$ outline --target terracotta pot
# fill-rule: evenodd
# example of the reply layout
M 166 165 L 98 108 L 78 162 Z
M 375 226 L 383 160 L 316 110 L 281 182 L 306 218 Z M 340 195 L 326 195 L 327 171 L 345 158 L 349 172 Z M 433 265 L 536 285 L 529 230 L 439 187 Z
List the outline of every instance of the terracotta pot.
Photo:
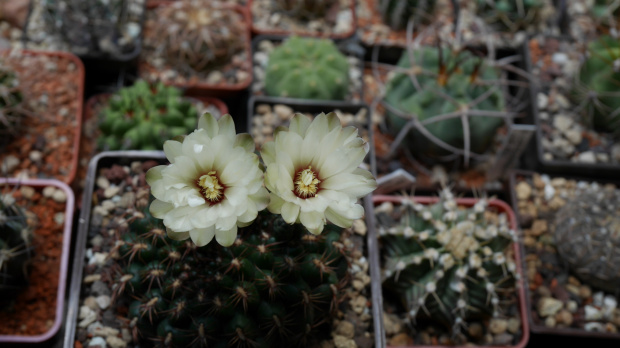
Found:
M 74 197 L 73 192 L 65 183 L 55 180 L 33 179 L 0 179 L 0 189 L 4 192 L 20 187 L 32 187 L 35 191 L 33 205 L 27 205 L 27 209 L 38 216 L 39 224 L 35 229 L 33 243 L 35 249 L 30 272 L 30 281 L 26 288 L 18 296 L 15 304 L 16 312 L 5 315 L 0 311 L 0 319 L 4 324 L 19 327 L 23 325 L 36 325 L 42 328 L 38 330 L 27 326 L 27 330 L 35 330 L 40 332 L 33 334 L 26 334 L 22 332 L 8 333 L 5 329 L 0 336 L 0 345 L 7 344 L 43 344 L 56 335 L 64 321 L 65 297 L 65 291 L 67 279 L 74 209 Z M 41 192 L 45 187 L 53 187 L 58 191 L 62 191 L 67 200 L 63 203 L 59 203 L 51 198 L 45 198 Z M 56 213 L 64 213 L 64 225 L 58 225 L 53 219 Z M 29 199 L 23 198 L 18 198 L 18 202 L 30 203 Z M 57 277 L 45 277 L 46 274 L 57 274 Z M 38 314 L 43 309 L 47 309 L 47 314 Z M 19 312 L 20 307 L 29 312 Z M 51 272 L 49 267 L 54 267 Z
M 10 64 L 11 59 L 35 59 L 42 56 L 50 57 L 74 66 L 70 73 L 63 76 L 62 72 L 54 72 L 57 76 L 47 78 L 46 71 L 37 66 L 29 70 L 24 67 L 24 71 L 18 72 L 24 80 L 29 79 L 35 80 L 31 83 L 33 90 L 24 91 L 24 95 L 34 95 L 30 101 L 35 102 L 34 98 L 47 98 L 64 106 L 57 105 L 57 114 L 46 114 L 42 110 L 40 115 L 35 115 L 26 120 L 23 134 L 13 140 L 0 156 L 0 161 L 7 155 L 12 154 L 20 156 L 19 151 L 26 147 L 31 148 L 37 138 L 42 136 L 43 130 L 48 130 L 56 127 L 61 128 L 70 125 L 74 127 L 67 131 L 68 141 L 59 144 L 51 151 L 44 151 L 41 160 L 45 167 L 38 170 L 35 175 L 39 178 L 54 178 L 69 184 L 74 180 L 77 171 L 82 118 L 84 87 L 84 67 L 79 58 L 71 53 L 22 50 L 0 52 L 6 59 L 5 63 Z M 67 93 L 60 96 L 56 94 L 55 79 L 67 79 L 61 82 L 65 88 L 75 85 L 74 93 Z M 32 166 L 36 165 L 25 153 L 15 171 L 26 170 L 32 173 Z M 70 112 L 63 115 L 61 110 L 64 108 L 69 110 L 74 109 L 76 113 Z M 48 121 L 47 119 L 52 117 L 63 120 Z M 35 125 L 41 127 L 35 129 Z M 22 77 L 27 74 L 27 78 Z
M 237 23 L 234 25 L 245 25 L 247 30 L 244 30 L 245 36 L 244 52 L 247 58 L 244 64 L 244 68 L 247 68 L 248 77 L 244 80 L 233 84 L 222 82 L 215 84 L 209 83 L 204 80 L 193 77 L 186 83 L 166 82 L 168 84 L 183 88 L 188 96 L 200 96 L 207 95 L 221 97 L 225 97 L 237 94 L 249 87 L 252 82 L 251 42 L 250 25 L 251 21 L 249 11 L 243 6 L 226 4 L 225 6 L 240 14 L 244 20 L 244 23 Z M 148 64 L 141 55 L 138 60 L 138 75 L 144 77 L 151 73 L 157 74 L 159 70 Z M 176 3 L 173 1 L 150 1 L 147 5 L 147 11 L 155 9 L 159 7 L 171 6 Z
M 356 13 L 355 6 L 355 0 L 350 0 L 350 7 L 352 19 L 352 28 L 347 32 L 339 34 L 329 34 L 317 33 L 309 31 L 290 31 L 276 28 L 270 29 L 265 29 L 257 27 L 254 23 L 252 9 L 253 2 L 257 0 L 248 0 L 247 9 L 248 7 L 251 17 L 252 15 L 251 26 L 252 32 L 256 35 L 282 35 L 286 36 L 293 35 L 298 35 L 320 37 L 328 37 L 335 40 L 345 39 L 350 37 L 354 35 L 356 31 L 357 27 Z
M 519 313 L 521 326 L 522 335 L 515 347 L 521 348 L 525 347 L 529 339 L 529 323 L 526 317 L 527 315 L 525 289 L 525 285 L 522 277 L 516 280 L 515 289 L 518 300 L 517 309 Z M 494 199 L 489 201 L 489 207 L 500 213 L 506 213 L 510 228 L 517 231 L 517 224 L 515 214 L 509 205 L 501 200 Z M 385 342 L 385 331 L 382 319 L 383 307 L 374 308 L 380 306 L 383 302 L 382 291 L 377 291 L 379 298 L 374 298 L 373 305 L 373 312 L 375 316 L 380 315 L 381 321 L 380 326 L 381 328 L 377 335 L 381 335 L 381 339 Z M 403 199 L 402 197 L 387 195 L 374 195 L 371 202 L 375 205 L 385 202 L 390 202 L 394 204 L 400 204 Z M 516 268 L 515 274 L 523 275 L 522 257 L 519 243 L 512 243 Z M 426 205 L 434 204 L 439 201 L 439 197 L 425 197 L 421 196 L 412 198 L 414 202 Z M 457 198 L 456 201 L 459 206 L 473 206 L 477 201 L 477 199 L 469 198 Z M 380 272 L 378 271 L 373 274 L 373 290 L 382 288 Z M 369 226 L 376 239 L 378 236 L 375 224 L 369 221 Z M 415 345 L 418 347 L 431 348 L 448 347 L 439 345 L 425 346 Z M 367 210 L 367 215 L 373 214 L 372 219 L 374 223 L 374 210 Z M 380 246 L 377 246 L 379 260 L 381 252 Z

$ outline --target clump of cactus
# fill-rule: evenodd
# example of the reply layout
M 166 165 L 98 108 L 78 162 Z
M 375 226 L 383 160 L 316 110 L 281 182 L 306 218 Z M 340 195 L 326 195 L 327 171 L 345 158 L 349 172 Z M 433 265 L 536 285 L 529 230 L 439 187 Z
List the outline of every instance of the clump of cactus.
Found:
M 516 32 L 522 30 L 526 30 L 531 25 L 537 25 L 545 19 L 544 10 L 547 5 L 546 0 L 500 0 L 496 1 L 482 0 L 477 0 L 478 10 L 477 8 L 478 15 L 482 17 L 486 22 L 504 31 L 511 32 Z
M 485 152 L 491 144 L 497 130 L 512 114 L 506 111 L 505 99 L 502 89 L 502 73 L 500 68 L 492 64 L 488 59 L 476 56 L 468 50 L 452 51 L 448 48 L 419 47 L 411 54 L 404 52 L 386 85 L 383 103 L 386 107 L 387 115 L 386 123 L 389 131 L 396 137 L 393 147 L 403 144 L 407 147 L 419 149 L 418 153 L 429 161 L 444 161 L 447 156 L 449 161 L 454 160 L 454 155 L 465 158 L 464 162 L 467 166 L 470 157 L 474 158 Z
M 322 235 L 310 235 L 301 224 L 289 225 L 279 216 L 263 212 L 252 225 L 239 230 L 239 237 L 231 247 L 223 248 L 214 243 L 198 249 L 191 241 L 175 241 L 167 238 L 163 224 L 145 209 L 131 218 L 128 230 L 121 235 L 116 248 L 123 268 L 118 274 L 115 286 L 114 299 L 129 301 L 129 318 L 143 340 L 169 347 L 209 346 L 222 347 L 289 347 L 305 345 L 315 340 L 321 327 L 329 324 L 343 298 L 343 288 L 347 283 L 347 250 L 341 242 L 340 228 L 333 226 L 326 228 Z
M 293 17 L 305 20 L 309 20 L 324 17 L 335 7 L 339 6 L 339 0 L 274 0 L 275 8 Z
M 30 259 L 30 250 L 29 246 L 32 235 L 25 214 L 21 208 L 15 204 L 15 200 L 13 196 L 9 194 L 2 194 L 0 197 L 0 308 L 7 306 L 19 291 L 28 283 L 28 266 Z
M 346 56 L 342 54 L 331 40 L 327 39 L 291 37 L 270 52 L 265 79 L 265 91 L 267 95 L 274 96 L 309 99 L 340 100 L 344 99 L 349 91 L 349 63 Z
M 1 144 L 12 136 L 19 132 L 20 125 L 27 114 L 22 106 L 23 96 L 20 88 L 17 74 L 5 64 L 0 61 L 0 139 Z
M 389 216 L 378 214 L 378 219 L 384 273 L 383 292 L 397 295 L 404 308 L 405 316 L 412 322 L 424 318 L 443 325 L 452 330 L 453 336 L 459 336 L 468 319 L 500 317 L 509 313 L 502 313 L 502 305 L 510 301 L 511 295 L 515 293 L 516 265 L 510 255 L 509 247 L 516 237 L 515 232 L 510 227 L 505 213 L 493 214 L 487 199 L 479 199 L 476 204 L 468 208 L 460 207 L 450 190 L 444 189 L 436 203 L 427 205 L 417 203 L 406 196 Z
M 379 7 L 383 22 L 395 30 L 402 30 L 406 28 L 408 21 L 412 18 L 417 22 L 428 22 L 436 4 L 436 0 L 381 0 L 379 3 Z
M 105 108 L 99 113 L 99 128 L 102 133 L 98 140 L 98 148 L 106 150 L 125 150 L 129 149 L 152 150 L 161 149 L 165 140 L 188 133 L 195 128 L 197 121 L 197 110 L 188 99 L 182 98 L 180 89 L 170 86 L 166 86 L 162 83 L 152 85 L 144 81 L 138 81 L 133 86 L 123 88 L 111 97 Z
M 616 293 L 620 286 L 620 271 L 617 266 L 620 261 L 620 191 L 608 187 L 582 192 L 574 199 L 569 200 L 556 214 L 555 220 L 554 239 L 559 255 L 567 264 L 572 272 L 586 283 L 611 293 Z
M 580 69 L 575 89 L 574 98 L 587 122 L 597 129 L 620 134 L 620 43 L 617 38 L 609 36 L 603 36 L 588 45 L 587 56 Z
M 183 1 L 170 5 L 157 8 L 155 12 L 156 20 L 149 21 L 146 29 L 155 53 L 162 56 L 168 65 L 187 73 L 199 73 L 208 71 L 230 62 L 233 56 L 243 50 L 246 44 L 247 36 L 242 16 L 232 8 L 210 1 Z

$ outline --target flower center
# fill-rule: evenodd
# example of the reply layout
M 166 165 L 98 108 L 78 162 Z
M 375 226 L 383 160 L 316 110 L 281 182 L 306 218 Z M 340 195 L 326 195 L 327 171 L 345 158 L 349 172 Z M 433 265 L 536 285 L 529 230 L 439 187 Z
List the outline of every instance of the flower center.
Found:
M 206 174 L 201 176 L 198 180 L 198 184 L 205 199 L 212 203 L 218 203 L 222 198 L 224 187 L 220 184 L 215 171 L 211 171 Z
M 311 165 L 308 168 L 301 171 L 296 174 L 294 182 L 294 191 L 297 196 L 301 198 L 310 198 L 315 196 L 318 190 L 318 185 L 321 181 L 317 178 L 317 174 L 313 171 Z

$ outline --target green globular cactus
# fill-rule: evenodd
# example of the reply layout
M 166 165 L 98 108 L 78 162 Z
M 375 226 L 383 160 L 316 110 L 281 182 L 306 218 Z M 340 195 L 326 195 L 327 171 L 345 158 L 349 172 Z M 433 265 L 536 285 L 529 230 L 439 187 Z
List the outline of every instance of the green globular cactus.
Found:
M 2 143 L 19 132 L 20 125 L 27 114 L 22 106 L 23 99 L 23 95 L 19 86 L 19 82 L 17 74 L 0 60 L 0 139 L 0 143 Z
M 620 42 L 615 38 L 608 36 L 603 36 L 588 45 L 587 56 L 580 69 L 574 95 L 575 104 L 579 105 L 587 122 L 597 129 L 610 132 L 620 133 Z
M 396 31 L 406 29 L 408 21 L 412 18 L 418 22 L 426 23 L 431 20 L 431 16 L 436 4 L 436 0 L 381 0 L 379 3 L 379 8 L 383 22 Z
M 138 81 L 133 86 L 124 88 L 110 98 L 108 104 L 99 114 L 99 128 L 102 134 L 98 140 L 98 148 L 108 150 L 125 150 L 129 149 L 150 150 L 162 149 L 165 140 L 191 132 L 195 128 L 197 120 L 197 110 L 188 99 L 182 98 L 180 89 L 170 86 L 166 86 L 161 83 L 153 86 L 144 81 Z
M 596 190 L 581 192 L 575 198 L 568 201 L 556 214 L 553 234 L 556 247 L 560 256 L 567 264 L 574 274 L 590 285 L 614 294 L 620 288 L 620 270 L 618 266 L 620 259 L 620 191 L 612 188 L 601 188 Z
M 330 100 L 344 100 L 349 90 L 349 63 L 346 56 L 342 54 L 330 39 L 291 37 L 272 51 L 269 55 L 265 79 L 265 91 L 267 95 L 272 96 L 296 98 Z
M 28 267 L 30 259 L 30 250 L 29 246 L 32 235 L 25 215 L 22 209 L 16 205 L 14 198 L 10 195 L 0 195 L 0 309 L 10 304 L 12 300 L 28 282 Z
M 142 339 L 169 347 L 289 347 L 304 346 L 316 339 L 324 325 L 328 326 L 344 296 L 344 288 L 347 283 L 347 249 L 340 241 L 340 228 L 332 226 L 318 236 L 309 234 L 300 224 L 288 225 L 278 216 L 262 212 L 253 224 L 239 230 L 239 237 L 231 247 L 223 248 L 215 243 L 199 248 L 190 241 L 176 241 L 168 239 L 161 221 L 150 216 L 147 208 L 143 213 L 137 213 L 131 220 L 128 231 L 120 237 L 116 249 L 124 267 L 117 277 L 114 287 L 114 300 L 128 300 L 129 318 L 137 328 Z
M 387 125 L 390 132 L 396 136 L 411 118 L 416 115 L 420 122 L 430 122 L 419 126 L 425 128 L 428 133 L 448 145 L 458 149 L 465 149 L 466 141 L 469 138 L 469 152 L 484 153 L 491 143 L 497 130 L 504 122 L 503 117 L 481 116 L 481 113 L 492 113 L 498 116 L 503 114 L 507 115 L 503 93 L 499 85 L 501 78 L 499 69 L 491 66 L 484 58 L 476 57 L 469 51 L 452 52 L 447 48 L 422 47 L 413 52 L 413 60 L 405 51 L 398 62 L 399 70 L 395 72 L 387 82 L 384 101 L 387 105 Z M 432 141 L 417 128 L 413 128 L 404 139 L 404 145 L 413 148 L 418 149 L 418 153 L 433 160 L 452 152 Z M 467 118 L 469 137 L 465 133 L 462 118 L 463 114 Z M 449 114 L 453 116 L 433 122 L 434 118 L 444 117 Z
M 274 0 L 275 8 L 293 17 L 302 19 L 303 20 L 312 20 L 310 19 L 325 17 L 331 9 L 338 6 L 339 2 L 338 0 Z
M 516 237 L 514 231 L 509 228 L 505 213 L 489 216 L 488 200 L 480 199 L 472 208 L 459 207 L 450 190 L 443 190 L 437 203 L 430 205 L 419 204 L 406 197 L 390 217 L 378 215 L 380 239 L 384 273 L 383 291 L 395 295 L 403 305 L 406 316 L 412 322 L 419 318 L 427 318 L 452 330 L 452 335 L 458 335 L 466 320 L 480 318 L 498 317 L 503 315 L 499 304 L 515 291 L 516 265 L 508 255 L 508 248 Z
M 477 1 L 478 6 L 477 13 L 481 17 L 488 23 L 503 31 L 512 32 L 516 32 L 520 30 L 526 30 L 528 26 L 540 23 L 544 20 L 543 10 L 547 4 L 545 0 L 498 0 L 496 1 L 482 0 Z

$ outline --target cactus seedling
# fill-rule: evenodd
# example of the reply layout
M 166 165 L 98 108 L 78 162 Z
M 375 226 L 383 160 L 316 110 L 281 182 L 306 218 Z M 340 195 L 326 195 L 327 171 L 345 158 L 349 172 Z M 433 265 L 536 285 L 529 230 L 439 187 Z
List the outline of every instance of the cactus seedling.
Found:
M 574 98 L 587 122 L 597 129 L 620 134 L 620 42 L 615 38 L 608 36 L 602 36 L 597 40 L 590 43 L 587 52 L 588 56 L 581 66 L 574 93 Z
M 383 291 L 395 294 L 400 300 L 407 318 L 413 322 L 417 319 L 426 318 L 450 328 L 453 335 L 458 336 L 468 319 L 502 317 L 502 305 L 515 292 L 516 265 L 509 255 L 508 248 L 516 237 L 514 231 L 510 229 L 505 213 L 493 214 L 487 199 L 481 199 L 471 208 L 460 207 L 450 191 L 444 188 L 436 204 L 422 205 L 405 196 L 390 218 L 378 215 L 380 237 L 382 245 L 384 277 Z
M 309 235 L 301 224 L 289 225 L 279 216 L 263 212 L 252 225 L 239 230 L 239 237 L 231 247 L 223 248 L 214 243 L 198 248 L 189 241 L 176 241 L 167 239 L 161 220 L 155 219 L 146 210 L 133 217 L 128 230 L 121 235 L 116 248 L 124 267 L 116 279 L 114 298 L 129 300 L 129 315 L 143 339 L 171 347 L 205 346 L 262 347 L 290 347 L 304 345 L 315 339 L 319 328 L 330 321 L 343 297 L 343 288 L 347 282 L 347 250 L 340 241 L 340 228 L 328 226 L 321 236 Z
M 29 248 L 28 246 L 31 238 L 31 229 L 29 229 L 25 215 L 21 208 L 16 205 L 13 197 L 9 194 L 2 194 L 0 197 L 0 308 L 8 305 L 21 288 L 27 284 L 28 278 L 28 263 L 30 259 Z
M 380 12 L 384 23 L 385 23 L 395 30 L 401 30 L 405 29 L 410 18 L 415 20 L 424 22 L 429 20 L 430 15 L 434 11 L 436 0 L 379 0 Z
M 342 100 L 347 95 L 349 86 L 349 64 L 347 59 L 329 39 L 291 37 L 270 53 L 265 78 L 265 91 L 267 95 L 274 96 L 309 99 Z
M 195 128 L 197 120 L 197 111 L 190 101 L 182 98 L 180 90 L 174 87 L 166 86 L 162 83 L 152 86 L 144 81 L 138 81 L 132 86 L 121 89 L 118 93 L 111 97 L 108 104 L 99 114 L 100 120 L 99 128 L 102 134 L 98 141 L 99 149 L 118 150 L 134 149 L 151 150 L 161 149 L 165 140 L 181 135 L 186 134 Z
M 331 9 L 338 5 L 338 0 L 274 0 L 275 8 L 291 16 L 304 20 L 309 20 L 326 16 Z

